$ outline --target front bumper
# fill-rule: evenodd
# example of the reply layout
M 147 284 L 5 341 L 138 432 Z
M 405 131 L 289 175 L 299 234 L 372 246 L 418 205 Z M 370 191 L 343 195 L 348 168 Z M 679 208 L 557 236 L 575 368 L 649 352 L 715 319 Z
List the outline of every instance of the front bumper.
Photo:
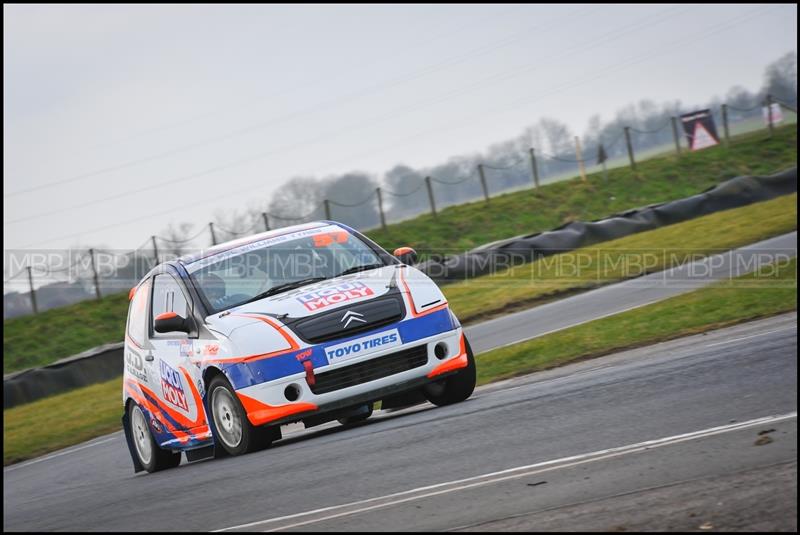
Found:
M 364 357 L 354 358 L 347 361 L 314 369 L 314 374 L 323 374 L 327 371 L 340 370 L 348 366 L 380 358 L 400 351 L 424 346 L 427 352 L 427 360 L 423 365 L 376 379 L 320 394 L 315 394 L 307 381 L 306 374 L 301 373 L 237 390 L 252 425 L 277 425 L 301 420 L 305 418 L 384 398 L 388 396 L 412 390 L 466 367 L 468 363 L 462 329 L 460 328 L 441 333 L 396 347 L 376 352 Z M 447 346 L 446 356 L 440 359 L 435 356 L 434 348 L 439 342 Z M 296 400 L 289 402 L 285 394 L 286 389 L 291 386 L 300 394 Z

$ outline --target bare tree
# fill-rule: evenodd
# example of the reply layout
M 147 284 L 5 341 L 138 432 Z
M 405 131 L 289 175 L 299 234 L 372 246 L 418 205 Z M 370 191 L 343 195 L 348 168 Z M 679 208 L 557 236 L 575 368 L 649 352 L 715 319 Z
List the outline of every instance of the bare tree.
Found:
M 528 146 L 525 148 L 533 148 L 537 150 L 542 150 L 544 147 L 544 138 L 540 127 L 537 123 L 525 129 L 522 134 L 522 137 L 527 140 Z
M 324 193 L 320 181 L 312 177 L 295 177 L 286 182 L 273 196 L 268 206 L 268 210 L 272 224 L 276 227 L 288 226 L 303 221 L 305 217 L 318 218 L 323 217 L 322 204 Z
M 739 108 L 749 108 L 756 104 L 758 100 L 758 96 L 739 85 L 735 85 L 729 89 L 725 98 L 726 103 L 731 106 Z
M 547 142 L 549 152 L 553 154 L 559 154 L 570 153 L 573 146 L 573 136 L 568 126 L 564 123 L 556 119 L 548 118 L 543 118 L 539 120 L 539 125 Z
M 187 253 L 195 246 L 206 247 L 211 244 L 210 236 L 205 239 L 201 236 L 191 242 L 187 241 L 193 233 L 194 227 L 192 223 L 183 222 L 178 224 L 170 223 L 159 235 L 160 257 L 161 261 L 179 257 Z
M 767 66 L 765 73 L 765 93 L 769 93 L 778 98 L 791 101 L 796 99 L 797 93 L 797 55 L 795 50 L 786 54 Z
M 263 227 L 254 230 L 253 228 L 261 218 L 260 213 L 256 218 L 249 210 L 240 211 L 236 210 L 224 212 L 218 209 L 214 214 L 215 226 L 215 232 L 218 231 L 217 238 L 218 241 L 225 241 L 235 239 L 243 236 L 249 232 L 258 232 L 263 231 Z
M 400 219 L 421 213 L 426 205 L 427 201 L 427 194 L 423 182 L 425 177 L 422 172 L 402 164 L 398 164 L 385 173 L 383 181 L 385 193 L 384 197 L 389 217 L 393 220 Z
M 328 177 L 322 181 L 321 188 L 325 199 L 331 200 L 331 218 L 351 226 L 359 228 L 369 228 L 379 225 L 379 219 L 375 194 L 378 183 L 371 175 L 361 172 L 352 172 L 341 175 Z M 344 205 L 358 205 L 356 206 L 342 206 Z
M 582 138 L 583 147 L 586 147 L 599 145 L 602 141 L 601 139 L 603 130 L 603 126 L 601 118 L 599 114 L 595 114 L 590 117 L 586 130 Z

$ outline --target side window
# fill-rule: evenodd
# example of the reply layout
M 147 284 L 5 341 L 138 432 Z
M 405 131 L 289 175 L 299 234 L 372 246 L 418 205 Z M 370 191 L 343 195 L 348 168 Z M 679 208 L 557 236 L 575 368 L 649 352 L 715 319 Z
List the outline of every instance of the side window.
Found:
M 130 304 L 128 318 L 127 333 L 134 343 L 141 346 L 146 338 L 147 320 L 146 312 L 148 299 L 149 298 L 152 279 L 148 279 L 138 287 Z
M 150 325 L 152 326 L 154 319 L 159 315 L 165 312 L 174 312 L 184 318 L 188 316 L 188 307 L 186 298 L 180 286 L 172 276 L 165 274 L 155 276 L 153 288 L 153 294 L 151 312 L 151 320 Z M 185 333 L 156 333 L 151 330 L 152 334 L 151 338 L 164 337 L 170 337 L 179 334 L 185 338 Z

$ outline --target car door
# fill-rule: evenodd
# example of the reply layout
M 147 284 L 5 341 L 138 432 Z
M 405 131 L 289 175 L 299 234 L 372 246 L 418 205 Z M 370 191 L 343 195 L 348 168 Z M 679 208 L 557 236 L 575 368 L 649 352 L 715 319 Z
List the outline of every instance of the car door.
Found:
M 143 386 L 152 391 L 156 390 L 158 382 L 156 370 L 148 337 L 149 311 L 148 303 L 150 299 L 153 278 L 144 281 L 136 289 L 130 303 L 124 348 L 126 379 Z
M 158 386 L 154 389 L 175 426 L 185 430 L 203 425 L 205 421 L 204 410 L 198 389 L 200 372 L 191 360 L 195 341 L 186 332 L 157 333 L 153 328 L 155 318 L 165 312 L 173 312 L 185 318 L 191 315 L 190 302 L 180 283 L 169 272 L 154 276 L 152 295 L 149 332 L 149 340 L 153 348 Z

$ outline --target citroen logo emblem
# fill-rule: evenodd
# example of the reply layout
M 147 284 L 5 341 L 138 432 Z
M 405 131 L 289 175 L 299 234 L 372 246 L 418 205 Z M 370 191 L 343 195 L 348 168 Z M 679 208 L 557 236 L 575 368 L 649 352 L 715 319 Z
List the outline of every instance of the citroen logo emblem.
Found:
M 344 328 L 347 328 L 351 322 L 355 321 L 363 323 L 366 323 L 366 320 L 363 319 L 363 315 L 359 313 L 352 311 L 347 311 L 343 316 L 340 322 L 345 322 Z

